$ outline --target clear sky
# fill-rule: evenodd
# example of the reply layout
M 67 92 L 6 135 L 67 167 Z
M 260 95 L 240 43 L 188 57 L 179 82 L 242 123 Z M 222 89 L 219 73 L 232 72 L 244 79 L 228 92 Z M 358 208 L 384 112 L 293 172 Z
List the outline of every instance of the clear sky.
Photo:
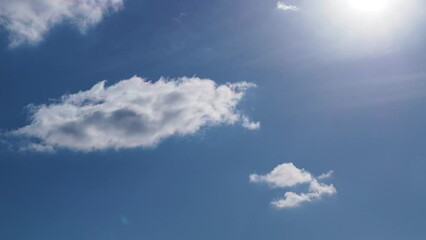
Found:
M 145 240 L 181 239 L 224 240 L 309 240 L 313 239 L 336 240 L 382 239 L 391 240 L 426 240 L 426 147 L 426 43 L 426 2 L 421 0 L 286 0 L 197 0 L 0 0 L 0 215 L 0 240 Z

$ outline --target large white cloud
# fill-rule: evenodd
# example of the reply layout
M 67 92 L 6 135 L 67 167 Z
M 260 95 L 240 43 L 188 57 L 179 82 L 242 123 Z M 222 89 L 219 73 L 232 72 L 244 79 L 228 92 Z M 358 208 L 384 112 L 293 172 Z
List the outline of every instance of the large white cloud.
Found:
M 43 40 L 44 35 L 54 26 L 63 22 L 67 22 L 76 26 L 82 33 L 86 32 L 88 28 L 100 22 L 105 14 L 110 11 L 117 11 L 123 6 L 123 0 L 0 0 L 0 24 L 10 32 L 10 45 L 12 48 L 25 43 L 32 44 L 36 44 Z
M 172 80 L 161 79 L 156 82 L 149 82 L 136 76 L 127 80 L 123 80 L 107 88 L 104 81 L 97 84 L 89 90 L 62 96 L 59 102 L 32 107 L 30 124 L 12 132 L 12 135 L 31 138 L 33 142 L 26 147 L 38 151 L 45 151 L 63 148 L 84 151 L 141 147 L 151 147 L 157 145 L 161 140 L 171 136 L 181 136 L 196 133 L 201 127 L 239 123 L 248 129 L 256 129 L 260 127 L 260 123 L 250 121 L 248 117 L 240 113 L 236 108 L 247 89 L 256 85 L 246 82 L 218 85 L 212 80 L 194 77 L 190 78 L 185 77 Z
M 287 192 L 284 194 L 284 198 L 272 201 L 271 204 L 278 208 L 291 208 L 300 206 L 303 202 L 309 202 L 320 199 L 324 196 L 330 196 L 335 194 L 338 192 L 332 184 L 327 185 L 318 181 L 330 178 L 333 172 L 329 171 L 328 173 L 322 174 L 318 177 L 315 177 L 310 173 L 303 169 L 299 169 L 292 163 L 285 163 L 277 166 L 269 173 L 265 175 L 251 174 L 250 179 L 251 182 L 264 182 L 269 184 L 270 186 L 284 188 L 293 187 L 302 184 L 309 184 L 308 192 L 304 193 Z

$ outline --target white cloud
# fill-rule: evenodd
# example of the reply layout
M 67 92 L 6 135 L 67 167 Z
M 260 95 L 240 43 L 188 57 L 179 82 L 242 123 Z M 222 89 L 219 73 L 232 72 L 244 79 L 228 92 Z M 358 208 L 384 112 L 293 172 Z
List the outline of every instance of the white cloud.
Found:
M 270 173 L 264 175 L 250 174 L 250 182 L 264 182 L 269 184 L 274 187 L 291 187 L 303 183 L 311 182 L 312 178 L 311 174 L 303 169 L 299 169 L 292 163 L 285 163 L 279 165 L 273 169 Z
M 330 178 L 334 172 L 334 171 L 331 170 L 326 173 L 324 173 L 317 177 L 317 179 L 321 180 Z
M 289 208 L 301 206 L 300 205 L 305 202 L 310 202 L 314 200 L 320 199 L 324 196 L 330 196 L 336 194 L 337 192 L 335 188 L 332 184 L 328 185 L 320 183 L 316 180 L 312 180 L 310 183 L 309 192 L 305 193 L 298 194 L 293 192 L 286 192 L 283 199 L 276 200 L 270 203 L 278 208 Z
M 311 201 L 309 195 L 304 193 L 300 194 L 299 194 L 292 192 L 286 192 L 283 199 L 272 201 L 271 204 L 278 208 L 291 208 L 300 206 L 303 202 Z
M 36 44 L 43 40 L 44 35 L 53 27 L 58 24 L 63 22 L 67 22 L 78 27 L 83 34 L 92 26 L 100 22 L 105 14 L 110 11 L 116 11 L 122 8 L 123 4 L 123 0 L 0 0 L 0 24 L 10 32 L 10 46 L 15 47 L 22 44 Z
M 241 118 L 242 122 L 242 125 L 243 127 L 248 129 L 251 130 L 259 129 L 260 127 L 260 122 L 254 122 L 250 120 L 247 116 L 242 116 Z
M 294 5 L 286 4 L 286 3 L 282 1 L 278 1 L 277 4 L 277 8 L 284 11 L 298 11 L 299 9 L 298 7 Z
M 214 81 L 195 77 L 189 78 L 185 77 L 173 80 L 161 79 L 153 83 L 136 76 L 107 87 L 104 81 L 95 85 L 89 90 L 62 96 L 59 102 L 46 105 L 32 106 L 31 123 L 10 133 L 13 135 L 33 139 L 25 148 L 37 151 L 51 151 L 58 148 L 64 148 L 82 151 L 144 147 L 152 147 L 158 144 L 161 140 L 173 136 L 182 136 L 196 133 L 201 127 L 238 123 L 249 129 L 256 129 L 260 127 L 259 123 L 252 122 L 236 108 L 247 89 L 255 86 L 254 84 L 243 82 L 221 85 L 217 85 Z
M 274 168 L 270 173 L 264 175 L 250 174 L 250 182 L 264 182 L 273 187 L 287 188 L 302 184 L 309 183 L 309 187 L 308 192 L 304 193 L 287 192 L 284 194 L 284 198 L 272 201 L 271 204 L 278 208 L 290 208 L 297 207 L 306 202 L 309 202 L 320 199 L 324 196 L 330 196 L 335 194 L 338 192 L 332 184 L 324 184 L 317 181 L 323 179 L 330 178 L 333 172 L 331 171 L 316 178 L 310 173 L 303 169 L 299 169 L 292 163 L 284 163 Z

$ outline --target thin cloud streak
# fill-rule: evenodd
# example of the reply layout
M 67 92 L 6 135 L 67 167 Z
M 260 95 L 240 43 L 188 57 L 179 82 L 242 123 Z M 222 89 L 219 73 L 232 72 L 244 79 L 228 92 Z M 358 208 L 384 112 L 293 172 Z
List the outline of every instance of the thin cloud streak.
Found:
M 276 8 L 284 11 L 296 11 L 300 10 L 299 7 L 295 6 L 296 5 L 286 4 L 286 3 L 282 1 L 278 1 L 276 6 L 278 7 Z

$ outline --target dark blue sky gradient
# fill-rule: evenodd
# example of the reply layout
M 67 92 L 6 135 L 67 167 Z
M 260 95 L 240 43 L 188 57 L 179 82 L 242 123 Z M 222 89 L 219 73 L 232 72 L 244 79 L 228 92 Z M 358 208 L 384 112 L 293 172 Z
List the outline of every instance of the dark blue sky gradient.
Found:
M 426 164 L 426 71 L 424 67 L 426 60 L 426 15 L 416 12 L 385 38 L 387 43 L 366 50 L 362 35 L 357 41 L 348 41 L 348 29 L 344 30 L 316 4 L 305 1 L 294 1 L 303 9 L 298 12 L 283 12 L 275 8 L 276 1 L 241 0 L 193 1 L 147 1 L 126 0 L 124 10 L 110 15 L 84 35 L 66 23 L 54 28 L 39 45 L 8 48 L 7 32 L 0 30 L 0 102 L 1 106 L 0 127 L 4 131 L 15 129 L 28 122 L 25 105 L 46 103 L 65 94 L 87 89 L 105 78 L 109 84 L 137 75 L 154 81 L 161 77 L 196 76 L 213 79 L 219 83 L 245 81 L 257 83 L 258 88 L 251 90 L 240 106 L 251 118 L 262 123 L 260 131 L 249 131 L 235 125 L 205 129 L 193 136 L 168 138 L 156 148 L 82 153 L 63 150 L 53 154 L 9 151 L 6 144 L 0 146 L 0 239 L 11 240 L 137 240 L 146 239 L 259 240 L 305 239 L 350 240 L 354 239 L 425 240 Z M 249 183 L 249 173 L 266 173 L 282 162 L 290 162 L 317 175 L 332 169 L 335 173 L 331 180 L 338 191 L 337 195 L 293 209 L 278 210 L 271 207 L 269 201 L 283 196 L 284 191 Z

